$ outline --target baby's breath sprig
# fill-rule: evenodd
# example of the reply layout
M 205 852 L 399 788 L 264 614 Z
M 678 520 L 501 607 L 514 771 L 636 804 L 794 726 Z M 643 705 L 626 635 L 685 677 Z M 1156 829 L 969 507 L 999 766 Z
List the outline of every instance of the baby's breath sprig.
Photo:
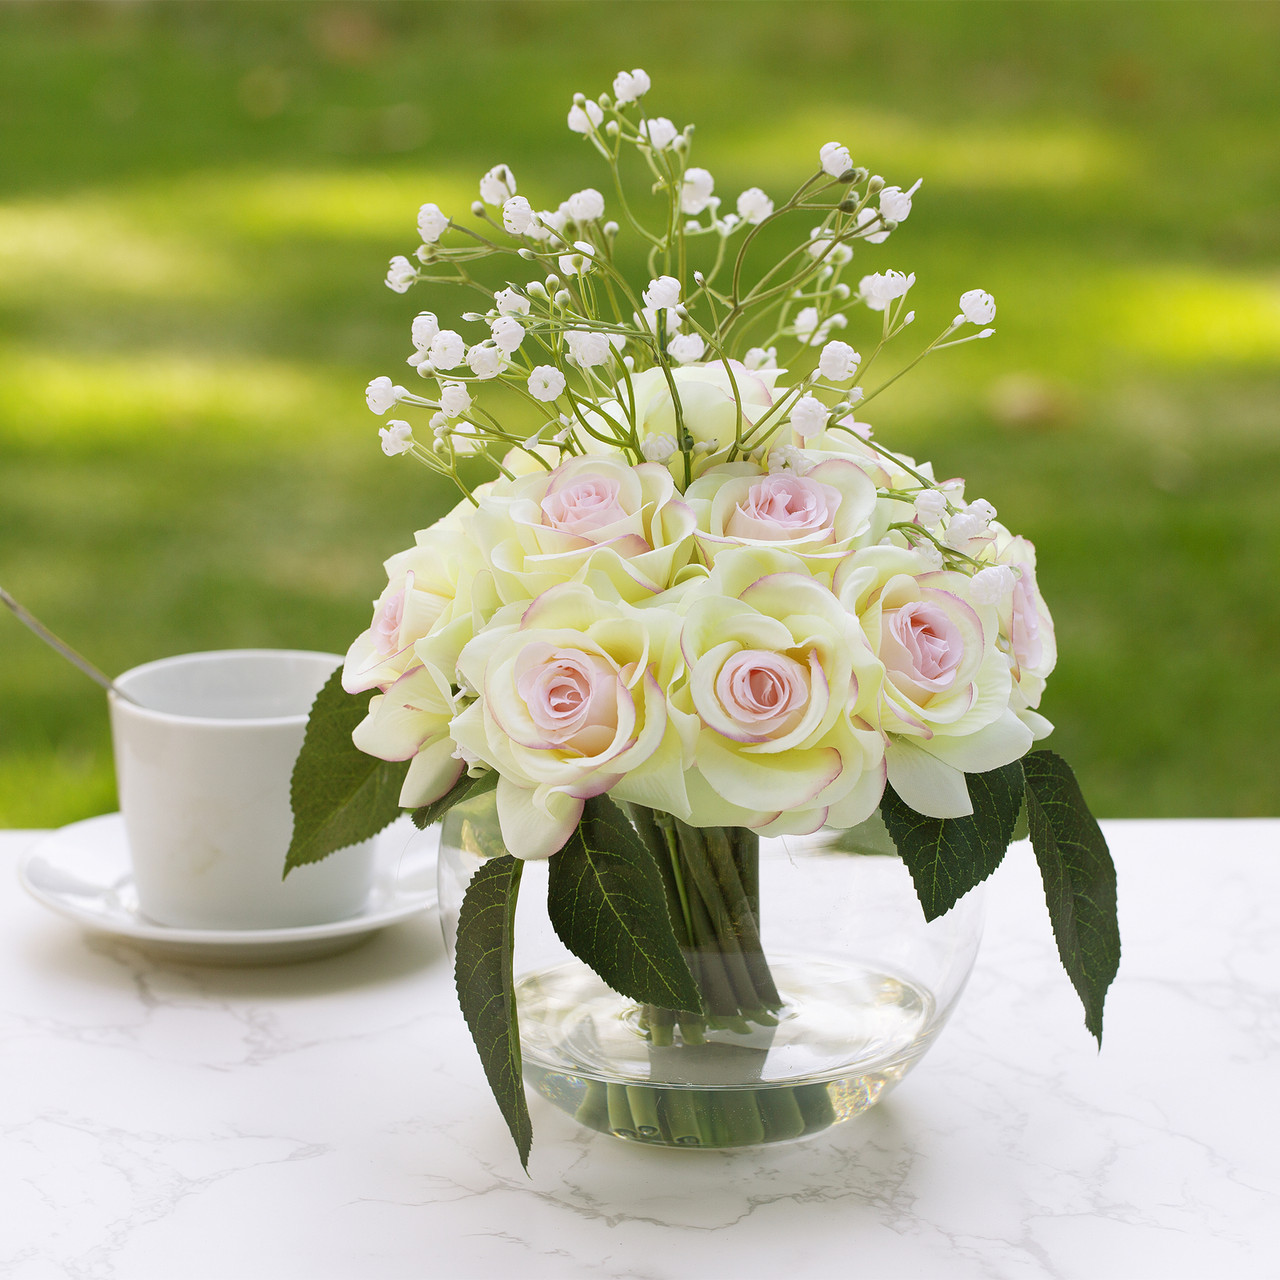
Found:
M 419 210 L 415 253 L 392 258 L 385 283 L 398 293 L 420 283 L 459 286 L 484 298 L 484 308 L 463 313 L 463 325 L 487 325 L 488 333 L 466 337 L 424 311 L 413 320 L 410 365 L 436 392 L 417 396 L 384 375 L 368 384 L 368 407 L 382 415 L 397 405 L 429 411 L 426 439 L 405 419 L 393 419 L 379 432 L 386 454 L 410 454 L 468 492 L 458 458 L 481 456 L 506 475 L 513 466 L 549 468 L 564 458 L 599 449 L 619 450 L 633 462 L 669 460 L 682 487 L 710 460 L 766 459 L 780 446 L 791 447 L 825 431 L 856 435 L 867 450 L 893 458 L 852 423 L 852 406 L 873 399 L 934 351 L 990 336 L 995 302 L 979 289 L 963 294 L 956 319 L 902 367 L 868 392 L 854 385 L 916 319 L 906 302 L 916 276 L 892 269 L 862 275 L 856 286 L 844 279 L 861 247 L 882 245 L 909 215 L 921 180 L 904 189 L 855 164 L 846 146 L 832 141 L 819 148 L 818 166 L 783 200 L 749 186 L 726 211 L 711 171 L 691 163 L 694 128 L 648 112 L 649 76 L 639 68 L 616 76 L 609 94 L 575 95 L 566 122 L 604 161 L 618 218 L 606 219 L 609 199 L 593 186 L 574 192 L 555 209 L 535 209 L 505 162 L 483 174 L 468 224 L 425 202 Z M 715 368 L 736 408 L 730 438 L 703 440 L 685 422 L 681 388 L 690 372 Z M 654 436 L 635 379 L 652 369 L 669 397 L 672 431 Z M 515 432 L 480 402 L 489 382 L 515 393 L 537 425 Z M 880 334 L 866 358 L 840 337 L 856 307 L 881 314 Z M 646 286 L 629 277 L 616 250 L 622 238 L 633 238 L 645 254 L 651 278 Z M 765 246 L 803 215 L 809 229 L 772 261 L 759 261 Z M 510 264 L 508 284 L 496 290 L 471 273 L 470 264 L 487 260 Z M 770 387 L 767 404 L 746 412 L 745 389 L 749 380 Z M 649 189 L 643 200 L 633 185 L 637 159 Z M 790 368 L 790 386 L 776 382 Z

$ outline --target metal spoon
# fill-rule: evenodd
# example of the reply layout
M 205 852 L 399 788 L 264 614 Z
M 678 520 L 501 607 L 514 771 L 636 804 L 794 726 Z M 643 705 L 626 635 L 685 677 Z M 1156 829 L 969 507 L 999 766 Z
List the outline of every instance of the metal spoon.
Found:
M 18 619 L 43 641 L 102 687 L 119 698 L 134 705 L 141 706 L 140 702 L 117 685 L 104 673 L 46 627 L 5 590 L 0 587 L 0 601 L 16 615 Z

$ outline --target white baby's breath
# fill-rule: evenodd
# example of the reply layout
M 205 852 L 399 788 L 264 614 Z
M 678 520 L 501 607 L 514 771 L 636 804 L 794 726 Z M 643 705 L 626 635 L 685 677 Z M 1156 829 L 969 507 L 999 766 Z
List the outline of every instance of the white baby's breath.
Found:
M 819 358 L 818 369 L 819 375 L 831 382 L 843 382 L 849 380 L 856 374 L 861 358 L 858 352 L 848 344 L 842 341 L 834 341 L 826 344 L 823 348 Z
M 493 343 L 482 343 L 471 347 L 466 353 L 466 362 L 471 371 L 478 379 L 489 380 L 499 376 L 507 363 L 504 351 Z
M 704 339 L 699 335 L 690 333 L 679 335 L 670 341 L 667 348 L 669 354 L 680 364 L 689 364 L 701 359 L 705 352 L 706 346 Z
M 884 311 L 891 302 L 906 294 L 916 281 L 914 273 L 907 275 L 892 269 L 882 273 L 876 273 L 863 277 L 859 284 L 859 295 L 868 308 L 875 311 Z
M 437 243 L 449 225 L 449 218 L 433 203 L 424 203 L 419 210 L 417 222 L 417 226 L 420 237 L 425 244 L 432 244 Z
M 959 301 L 961 314 L 957 318 L 957 322 L 962 320 L 975 325 L 987 325 L 996 315 L 996 305 L 992 294 L 980 289 L 973 289 L 962 294 Z
M 406 388 L 393 384 L 389 377 L 381 376 L 371 380 L 365 389 L 366 402 L 370 410 L 376 414 L 384 414 L 394 405 L 409 394 Z
M 551 403 L 565 391 L 566 381 L 564 374 L 554 365 L 540 365 L 533 370 L 527 380 L 528 390 L 535 400 Z
M 793 405 L 790 418 L 791 424 L 797 436 L 804 439 L 817 435 L 824 429 L 829 417 L 829 411 L 826 405 L 813 394 L 805 394 Z
M 569 352 L 569 358 L 580 367 L 585 368 L 594 367 L 607 363 L 611 356 L 612 346 L 608 335 L 596 332 L 570 330 L 566 332 L 565 339 Z
M 440 402 L 440 410 L 448 419 L 455 419 L 468 411 L 472 403 L 472 398 L 465 384 L 460 382 L 451 381 L 441 383 Z
M 773 200 L 760 187 L 752 187 L 745 190 L 738 196 L 736 204 L 738 216 L 748 224 L 756 225 L 762 222 L 774 212 Z
M 840 178 L 853 169 L 853 163 L 850 153 L 846 147 L 836 142 L 827 142 L 820 150 L 820 162 L 823 171 L 834 178 Z
M 524 196 L 512 196 L 502 204 L 502 218 L 504 229 L 511 235 L 523 235 L 528 231 L 533 219 L 533 212 L 529 201 Z
M 619 72 L 612 83 L 615 103 L 619 106 L 627 105 L 647 93 L 651 86 L 650 78 L 645 71 L 637 68 L 629 72 L 625 71 Z
M 499 313 L 503 315 L 529 315 L 531 305 L 529 299 L 514 288 L 507 287 L 498 291 L 494 297 L 495 305 Z
M 491 324 L 491 335 L 495 344 L 503 351 L 509 354 L 515 351 L 521 344 L 525 336 L 526 331 L 524 327 L 514 316 L 507 315 L 500 317 Z
M 411 339 L 416 349 L 420 352 L 426 352 L 434 338 L 440 331 L 439 323 L 436 315 L 431 312 L 421 312 L 414 319 L 411 326 Z
M 713 204 L 714 179 L 712 174 L 704 168 L 691 167 L 686 170 L 681 188 L 681 208 L 684 213 L 692 215 L 700 214 Z
M 575 104 L 570 108 L 567 119 L 568 127 L 574 132 L 581 134 L 587 134 L 595 132 L 603 121 L 603 113 L 599 105 L 587 99 L 582 105 Z
M 605 202 L 602 194 L 594 188 L 586 188 L 571 195 L 567 202 L 569 216 L 575 221 L 580 222 L 592 221 L 601 217 L 605 209 Z
M 896 223 L 901 223 L 909 216 L 912 206 L 912 197 L 922 184 L 923 179 L 918 179 L 906 192 L 897 186 L 887 186 L 882 189 L 879 198 L 879 210 L 884 219 Z
M 434 336 L 428 349 L 428 357 L 432 365 L 438 369 L 451 369 L 462 363 L 465 352 L 465 343 L 460 334 L 451 330 L 441 330 Z
M 499 164 L 490 169 L 481 179 L 479 185 L 480 195 L 485 204 L 492 206 L 502 206 L 515 195 L 517 190 L 516 181 L 509 167 L 504 164 Z
M 405 293 L 417 280 L 417 271 L 413 264 L 405 256 L 397 255 L 390 260 L 385 282 L 387 287 L 398 293 Z
M 665 117 L 642 120 L 638 127 L 642 139 L 655 150 L 664 150 L 670 147 L 680 133 L 671 120 Z
M 382 451 L 387 456 L 398 456 L 413 448 L 412 426 L 405 420 L 389 420 L 385 426 L 379 429 Z
M 650 281 L 649 285 L 643 292 L 642 297 L 646 308 L 652 310 L 674 308 L 680 302 L 681 289 L 680 281 L 673 277 L 664 275 Z

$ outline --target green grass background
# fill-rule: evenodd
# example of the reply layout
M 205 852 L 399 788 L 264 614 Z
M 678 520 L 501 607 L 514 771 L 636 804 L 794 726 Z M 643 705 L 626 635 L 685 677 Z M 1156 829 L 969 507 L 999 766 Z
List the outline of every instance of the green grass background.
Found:
M 1062 656 L 1043 706 L 1101 815 L 1248 815 L 1280 812 L 1272 723 L 1280 706 L 1280 146 L 1280 5 L 1245 3 L 582 3 L 3 3 L 0 18 L 0 583 L 110 672 L 175 651 L 259 644 L 345 650 L 382 583 L 379 562 L 438 514 L 448 496 L 411 461 L 383 458 L 361 391 L 374 374 L 403 375 L 409 318 L 428 304 L 453 313 L 457 297 L 389 293 L 380 282 L 389 255 L 412 250 L 418 203 L 465 210 L 486 167 L 508 161 L 538 207 L 602 178 L 588 148 L 563 126 L 572 91 L 601 92 L 623 66 L 651 72 L 653 113 L 698 123 L 695 154 L 730 201 L 747 184 L 783 195 L 833 137 L 893 183 L 926 178 L 910 221 L 882 248 L 860 251 L 866 270 L 916 270 L 920 338 L 946 323 L 963 288 L 987 287 L 998 299 L 997 338 L 938 356 L 867 411 L 881 439 L 961 475 L 1037 544 Z M 96 690 L 7 617 L 0 617 L 0 826 L 55 826 L 116 807 L 104 704 Z

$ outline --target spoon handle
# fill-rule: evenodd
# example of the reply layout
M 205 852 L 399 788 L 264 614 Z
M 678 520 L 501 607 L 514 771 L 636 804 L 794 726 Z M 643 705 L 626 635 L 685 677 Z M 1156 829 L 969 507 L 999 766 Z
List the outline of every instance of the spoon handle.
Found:
M 0 601 L 14 613 L 19 620 L 54 650 L 105 689 L 125 701 L 138 705 L 137 701 L 116 685 L 108 676 L 47 628 L 4 589 L 0 586 Z

